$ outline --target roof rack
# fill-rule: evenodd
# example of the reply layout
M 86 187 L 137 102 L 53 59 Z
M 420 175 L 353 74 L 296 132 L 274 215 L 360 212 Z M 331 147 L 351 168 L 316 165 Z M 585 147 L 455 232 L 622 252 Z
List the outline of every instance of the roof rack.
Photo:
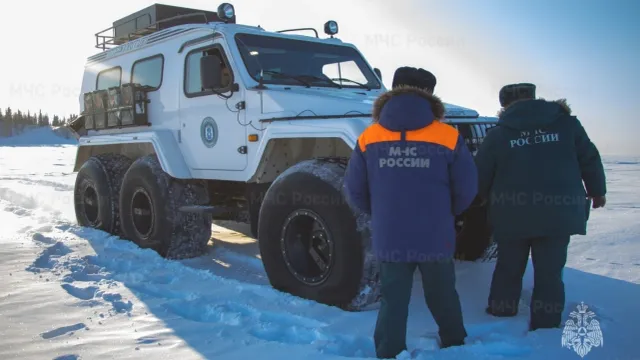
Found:
M 175 16 L 157 21 L 152 23 L 152 19 L 151 14 L 147 13 L 139 15 L 131 19 L 121 23 L 114 23 L 114 26 L 110 27 L 95 34 L 96 40 L 96 48 L 101 49 L 105 51 L 115 47 L 167 28 L 181 24 L 175 21 L 178 20 L 195 17 L 202 17 L 204 20 L 204 24 L 208 23 L 207 15 L 203 12 L 199 12 L 197 13 L 192 13 Z M 135 30 L 123 36 L 116 36 L 118 27 L 132 23 Z M 147 19 L 146 23 L 151 24 L 140 27 L 139 23 L 145 23 L 140 20 L 146 17 Z M 161 26 L 171 22 L 176 22 L 168 26 Z M 111 35 L 105 35 L 107 31 L 111 31 Z
M 319 38 L 319 36 L 317 30 L 313 28 L 298 28 L 294 29 L 289 29 L 277 31 L 279 33 L 283 33 L 287 32 L 298 31 L 307 30 L 312 31 L 315 33 L 315 37 L 318 38 Z

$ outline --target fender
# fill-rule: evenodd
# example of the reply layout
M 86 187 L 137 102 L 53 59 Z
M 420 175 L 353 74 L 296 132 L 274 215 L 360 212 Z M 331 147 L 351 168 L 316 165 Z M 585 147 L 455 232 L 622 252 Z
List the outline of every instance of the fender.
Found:
M 349 157 L 357 142 L 358 137 L 371 123 L 371 119 L 367 117 L 335 120 L 331 119 L 297 120 L 275 121 L 270 123 L 262 133 L 262 140 L 250 147 L 249 151 L 254 153 L 246 170 L 249 177 L 247 181 L 255 181 L 262 173 L 260 167 L 280 154 L 273 153 L 273 149 L 269 149 L 269 144 L 274 140 L 287 139 L 296 140 L 291 145 L 290 152 L 286 161 L 308 159 L 306 158 L 332 156 Z M 327 145 L 327 148 L 319 148 L 320 144 L 314 149 L 310 150 L 303 145 L 305 139 L 326 139 L 321 145 Z
M 74 171 L 78 171 L 79 169 L 89 156 L 104 152 L 115 152 L 111 149 L 119 149 L 115 151 L 128 156 L 134 159 L 147 154 L 152 153 L 156 154 L 163 170 L 172 177 L 180 179 L 188 179 L 192 178 L 191 172 L 185 161 L 174 134 L 173 130 L 156 130 L 122 134 L 94 135 L 87 137 L 80 137 L 79 142 Z M 145 144 L 150 144 L 153 149 L 145 148 Z

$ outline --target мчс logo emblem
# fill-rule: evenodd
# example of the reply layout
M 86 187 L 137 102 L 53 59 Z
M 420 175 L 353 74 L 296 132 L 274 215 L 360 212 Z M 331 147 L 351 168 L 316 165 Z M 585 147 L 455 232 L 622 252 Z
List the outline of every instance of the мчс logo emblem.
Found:
M 588 307 L 583 302 L 577 306 L 577 311 L 573 311 L 568 315 L 572 318 L 566 321 L 562 334 L 562 346 L 574 350 L 581 358 L 589 353 L 593 347 L 603 347 L 603 335 L 598 320 L 595 319 L 596 314 L 592 311 L 588 310 Z
M 201 137 L 204 144 L 208 147 L 212 147 L 216 144 L 218 137 L 218 130 L 217 125 L 213 118 L 207 117 L 202 121 L 201 128 Z

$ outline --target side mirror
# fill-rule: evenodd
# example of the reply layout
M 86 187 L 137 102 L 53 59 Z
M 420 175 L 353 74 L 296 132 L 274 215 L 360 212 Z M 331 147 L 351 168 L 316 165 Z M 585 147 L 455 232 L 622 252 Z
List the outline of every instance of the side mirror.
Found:
M 379 68 L 374 68 L 374 71 L 380 80 L 382 81 L 382 76 L 381 72 Z
M 222 88 L 222 80 L 221 76 L 222 68 L 222 64 L 221 60 L 218 56 L 214 55 L 206 55 L 200 58 L 200 74 L 201 82 L 203 90 L 211 90 L 218 89 Z

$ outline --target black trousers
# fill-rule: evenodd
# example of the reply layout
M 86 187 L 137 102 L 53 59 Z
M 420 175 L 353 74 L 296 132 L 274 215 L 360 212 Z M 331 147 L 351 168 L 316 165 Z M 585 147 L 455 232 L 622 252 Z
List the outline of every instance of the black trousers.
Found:
M 426 303 L 438 327 L 442 347 L 464 344 L 464 340 L 467 335 L 463 322 L 461 307 L 458 294 L 455 288 L 455 272 L 453 260 L 415 263 L 398 263 L 384 262 L 380 264 L 380 274 L 382 298 L 374 335 L 374 341 L 378 358 L 394 358 L 406 348 L 406 332 L 409 306 L 415 269 L 418 268 L 421 274 Z
M 567 253 L 570 237 L 565 235 L 560 237 L 543 237 L 527 239 L 496 239 L 498 246 L 498 257 L 492 280 L 490 293 L 488 301 L 489 311 L 496 316 L 515 316 L 518 311 L 522 287 L 523 278 L 527 265 L 530 251 L 534 270 L 534 287 L 532 295 L 530 310 L 530 328 L 534 330 L 540 328 L 552 328 L 560 326 L 565 304 L 565 295 L 563 277 L 563 271 L 567 258 Z

